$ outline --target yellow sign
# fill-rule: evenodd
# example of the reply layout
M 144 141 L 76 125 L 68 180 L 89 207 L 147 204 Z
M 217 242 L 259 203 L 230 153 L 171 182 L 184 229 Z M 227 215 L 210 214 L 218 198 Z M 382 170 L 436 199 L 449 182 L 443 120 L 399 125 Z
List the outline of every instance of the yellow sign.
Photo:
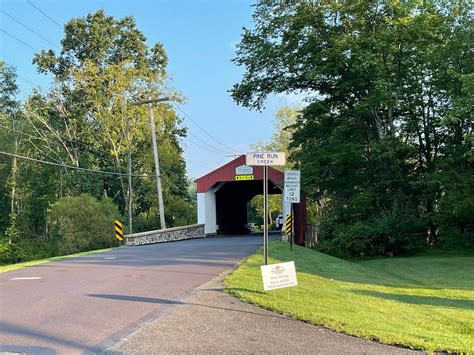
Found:
M 236 175 L 235 177 L 235 181 L 241 181 L 250 180 L 254 180 L 254 175 Z
M 286 235 L 290 235 L 292 231 L 292 227 L 293 222 L 292 219 L 292 215 L 290 214 L 289 213 L 286 217 L 285 226 L 284 231 Z
M 115 220 L 115 236 L 119 241 L 123 241 L 123 229 L 122 224 L 119 220 Z

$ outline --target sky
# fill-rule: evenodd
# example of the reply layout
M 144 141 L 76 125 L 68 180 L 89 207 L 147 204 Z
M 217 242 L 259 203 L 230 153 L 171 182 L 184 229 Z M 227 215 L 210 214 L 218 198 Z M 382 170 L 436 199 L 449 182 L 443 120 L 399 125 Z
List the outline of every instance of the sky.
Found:
M 189 177 L 196 178 L 201 176 L 232 159 L 226 155 L 251 151 L 250 145 L 260 140 L 267 141 L 272 134 L 274 115 L 280 106 L 297 104 L 298 100 L 295 96 L 273 96 L 268 99 L 265 109 L 261 112 L 252 111 L 233 102 L 228 90 L 241 79 L 244 69 L 234 65 L 231 61 L 235 54 L 235 46 L 240 40 L 243 27 L 252 28 L 252 1 L 237 0 L 66 0 L 0 0 L 0 53 L 0 58 L 17 69 L 20 98 L 24 98 L 36 86 L 46 89 L 50 86 L 51 77 L 38 73 L 32 62 L 35 50 L 54 48 L 50 41 L 58 47 L 63 36 L 61 28 L 33 7 L 29 2 L 33 3 L 58 24 L 63 25 L 71 18 L 85 16 L 100 9 L 117 18 L 132 15 L 135 19 L 137 26 L 145 35 L 150 46 L 160 41 L 164 46 L 169 58 L 168 72 L 172 78 L 171 84 L 186 97 L 186 103 L 182 106 L 183 112 L 178 111 L 189 131 L 189 136 L 182 142 Z M 8 15 L 25 24 L 40 34 L 42 38 L 28 30 Z M 211 145 L 205 145 L 202 140 Z

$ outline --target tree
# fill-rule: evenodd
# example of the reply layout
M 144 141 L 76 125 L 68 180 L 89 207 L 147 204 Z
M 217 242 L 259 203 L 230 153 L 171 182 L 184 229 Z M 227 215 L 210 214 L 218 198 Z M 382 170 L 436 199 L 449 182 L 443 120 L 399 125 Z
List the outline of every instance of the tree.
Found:
M 340 255 L 360 255 L 402 252 L 421 247 L 427 238 L 430 245 L 437 245 L 441 228 L 438 218 L 444 194 L 465 179 L 448 181 L 441 173 L 444 168 L 454 169 L 453 159 L 460 159 L 463 178 L 473 166 L 465 154 L 472 146 L 472 106 L 465 105 L 469 100 L 464 88 L 473 72 L 472 39 L 474 28 L 469 5 L 463 2 L 448 3 L 432 0 L 421 3 L 417 1 L 321 2 L 298 2 L 290 4 L 273 1 L 260 2 L 255 9 L 253 30 L 245 29 L 234 62 L 246 68 L 242 81 L 233 87 L 232 96 L 237 103 L 256 109 L 262 108 L 269 93 L 307 92 L 309 104 L 298 118 L 291 146 L 292 158 L 301 169 L 303 192 L 320 208 L 323 222 L 320 247 Z M 468 241 L 473 239 L 472 219 L 463 217 L 461 232 Z M 459 196 L 459 190 L 455 188 L 452 195 Z
M 70 20 L 65 26 L 65 35 L 62 41 L 62 52 L 57 55 L 53 50 L 43 51 L 36 54 L 34 61 L 40 72 L 51 72 L 58 82 L 56 98 L 61 102 L 62 109 L 56 122 L 62 131 L 72 128 L 75 136 L 70 138 L 85 142 L 96 150 L 105 150 L 112 158 L 115 171 L 123 171 L 128 162 L 129 153 L 132 157 L 132 166 L 136 173 L 154 175 L 149 146 L 151 140 L 147 107 L 132 105 L 134 101 L 147 97 L 155 98 L 167 96 L 176 101 L 182 101 L 181 95 L 165 87 L 167 58 L 163 45 L 158 43 L 148 48 L 144 34 L 138 30 L 132 17 L 117 19 L 107 15 L 101 10 L 84 17 Z M 185 129 L 179 127 L 181 122 L 169 104 L 161 104 L 154 107 L 157 127 L 162 174 L 174 182 L 168 186 L 177 185 L 170 194 L 181 194 L 181 198 L 188 199 L 186 192 L 185 166 L 178 138 L 185 135 Z M 150 191 L 143 203 L 134 203 L 133 207 L 140 215 L 155 203 L 152 181 L 140 180 L 137 191 Z M 120 179 L 122 197 L 121 204 L 121 211 L 125 210 L 125 202 L 129 197 L 124 181 Z M 45 122 L 48 118 L 37 115 L 36 122 L 40 122 L 47 130 L 50 125 Z M 170 191 L 165 185 L 165 200 Z M 78 163 L 80 159 L 70 159 L 74 163 Z M 103 161 L 92 160 L 92 162 L 103 164 Z M 109 191 L 114 196 L 116 191 Z

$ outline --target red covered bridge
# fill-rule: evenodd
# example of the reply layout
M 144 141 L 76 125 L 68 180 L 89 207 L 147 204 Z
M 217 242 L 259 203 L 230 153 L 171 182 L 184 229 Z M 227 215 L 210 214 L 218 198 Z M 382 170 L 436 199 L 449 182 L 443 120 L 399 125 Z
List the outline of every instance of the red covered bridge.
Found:
M 250 167 L 245 165 L 245 154 L 195 180 L 197 187 L 198 213 L 198 222 L 205 225 L 206 234 L 242 234 L 249 233 L 248 226 L 247 206 L 254 196 L 263 194 L 263 167 L 259 166 Z M 306 204 L 303 196 L 300 204 L 295 204 L 293 208 L 295 221 L 295 244 L 304 244 L 304 236 L 306 229 Z M 269 181 L 268 188 L 269 194 L 282 194 L 284 173 L 269 166 L 268 171 Z M 290 212 L 290 204 L 283 203 L 283 216 Z

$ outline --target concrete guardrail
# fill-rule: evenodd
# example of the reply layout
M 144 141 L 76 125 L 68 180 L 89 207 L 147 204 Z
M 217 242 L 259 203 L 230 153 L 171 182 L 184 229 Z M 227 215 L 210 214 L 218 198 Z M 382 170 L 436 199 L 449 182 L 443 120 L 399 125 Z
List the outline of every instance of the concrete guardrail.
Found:
M 124 236 L 124 241 L 125 245 L 130 246 L 134 246 L 166 242 L 206 237 L 204 229 L 204 224 L 195 224 L 186 226 L 170 228 L 158 230 L 136 233 Z

